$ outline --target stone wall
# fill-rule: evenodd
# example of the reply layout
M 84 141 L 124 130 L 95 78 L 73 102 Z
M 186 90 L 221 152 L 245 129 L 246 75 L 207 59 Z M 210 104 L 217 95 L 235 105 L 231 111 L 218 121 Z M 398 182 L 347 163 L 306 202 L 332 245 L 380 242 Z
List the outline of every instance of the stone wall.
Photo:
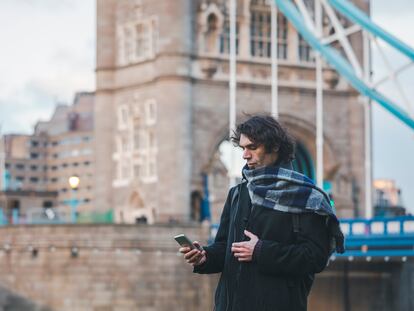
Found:
M 177 253 L 177 246 L 172 236 L 184 232 L 191 238 L 205 242 L 208 232 L 206 227 L 187 225 L 98 225 L 92 226 L 72 225 L 54 226 L 13 226 L 0 228 L 0 310 L 19 311 L 91 311 L 172 310 L 176 311 L 213 310 L 213 296 L 219 276 L 194 275 L 191 269 Z M 322 273 L 317 276 L 309 298 L 308 311 L 318 311 L 413 310 L 414 266 L 410 259 L 405 263 L 398 259 L 382 260 L 374 259 L 370 262 L 356 259 L 350 262 L 336 260 Z
M 214 277 L 194 275 L 190 266 L 184 263 L 183 258 L 177 255 L 177 246 L 172 236 L 185 232 L 190 238 L 204 241 L 207 234 L 207 229 L 199 226 L 130 226 L 126 225 L 64 226 L 17 226 L 0 228 L 0 286 L 35 303 L 60 311 L 184 310 L 212 310 L 212 295 L 215 285 Z
M 322 273 L 317 276 L 309 299 L 308 310 L 313 311 L 329 311 L 333 310 L 342 311 L 366 311 L 370 310 L 383 311 L 395 310 L 396 311 L 409 311 L 413 310 L 414 303 L 413 292 L 414 276 L 413 262 L 402 262 L 400 258 L 393 258 L 386 262 L 383 258 L 375 258 L 370 261 L 366 261 L 365 257 L 351 262 L 349 261 L 340 261 L 334 262 Z

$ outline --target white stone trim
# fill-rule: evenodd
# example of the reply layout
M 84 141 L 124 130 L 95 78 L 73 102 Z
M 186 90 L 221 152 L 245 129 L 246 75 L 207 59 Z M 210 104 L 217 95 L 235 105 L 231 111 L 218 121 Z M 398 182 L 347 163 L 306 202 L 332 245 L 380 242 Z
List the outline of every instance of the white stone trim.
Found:
M 129 113 L 129 109 L 127 104 L 122 104 L 117 107 L 117 116 L 118 130 L 123 130 L 127 129 L 128 125 Z
M 124 23 L 117 26 L 116 36 L 117 46 L 117 64 L 121 66 L 141 62 L 155 57 L 158 52 L 158 43 L 159 39 L 158 24 L 158 17 L 154 16 L 150 17 L 131 22 Z M 138 39 L 140 39 L 141 45 L 138 45 Z
M 157 118 L 157 103 L 155 99 L 147 99 L 149 100 L 145 101 L 145 121 L 147 126 L 150 126 L 155 125 Z

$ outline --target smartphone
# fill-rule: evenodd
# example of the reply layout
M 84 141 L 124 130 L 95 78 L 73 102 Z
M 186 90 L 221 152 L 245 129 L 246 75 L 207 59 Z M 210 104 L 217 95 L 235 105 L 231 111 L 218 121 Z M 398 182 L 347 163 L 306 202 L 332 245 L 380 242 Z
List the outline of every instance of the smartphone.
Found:
M 179 244 L 184 247 L 187 246 L 191 248 L 191 249 L 195 249 L 196 248 L 200 251 L 204 250 L 203 249 L 201 246 L 197 247 L 194 245 L 193 244 L 184 234 L 178 234 L 180 235 L 176 235 L 174 238 L 178 243 Z

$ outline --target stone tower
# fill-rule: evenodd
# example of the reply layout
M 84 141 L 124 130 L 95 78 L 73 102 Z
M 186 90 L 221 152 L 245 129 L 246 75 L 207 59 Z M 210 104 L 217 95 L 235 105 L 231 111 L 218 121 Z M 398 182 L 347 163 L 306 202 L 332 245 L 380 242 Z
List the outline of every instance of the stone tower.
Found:
M 97 50 L 95 123 L 96 137 L 96 207 L 102 209 L 115 208 L 117 221 L 133 222 L 141 220 L 154 221 L 187 221 L 197 214 L 198 201 L 203 195 L 203 175 L 208 176 L 213 210 L 213 221 L 216 221 L 226 194 L 225 169 L 216 153 L 220 144 L 228 138 L 229 20 L 228 1 L 222 0 L 97 0 Z M 324 73 L 324 177 L 331 185 L 338 212 L 342 218 L 364 214 L 364 124 L 363 109 L 356 92 L 331 69 L 326 66 Z M 298 166 L 312 176 L 316 158 L 315 135 L 315 65 L 312 51 L 291 25 L 280 15 L 278 21 L 279 95 L 279 108 L 280 120 L 298 140 Z M 270 9 L 266 0 L 237 0 L 237 113 L 239 122 L 245 114 L 269 112 L 271 95 L 270 36 Z M 361 37 L 357 33 L 350 39 L 362 55 Z

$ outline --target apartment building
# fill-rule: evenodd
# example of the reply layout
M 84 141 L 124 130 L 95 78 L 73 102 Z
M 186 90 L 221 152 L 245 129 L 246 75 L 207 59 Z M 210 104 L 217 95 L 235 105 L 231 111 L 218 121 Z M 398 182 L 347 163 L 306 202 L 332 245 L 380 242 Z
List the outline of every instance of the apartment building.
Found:
M 65 209 L 71 204 L 71 200 L 77 200 L 78 211 L 87 211 L 93 209 L 93 163 L 92 159 L 94 151 L 93 142 L 93 125 L 94 93 L 83 92 L 76 94 L 72 105 L 57 105 L 50 120 L 38 122 L 35 126 L 33 134 L 29 135 L 11 134 L 3 136 L 3 152 L 4 164 L 2 184 L 5 200 L 13 194 L 13 201 L 7 205 L 13 209 L 18 207 L 23 215 L 29 208 L 50 207 L 54 206 Z M 80 181 L 79 186 L 74 191 L 69 184 L 70 176 L 77 176 Z M 32 199 L 24 199 L 29 193 Z

